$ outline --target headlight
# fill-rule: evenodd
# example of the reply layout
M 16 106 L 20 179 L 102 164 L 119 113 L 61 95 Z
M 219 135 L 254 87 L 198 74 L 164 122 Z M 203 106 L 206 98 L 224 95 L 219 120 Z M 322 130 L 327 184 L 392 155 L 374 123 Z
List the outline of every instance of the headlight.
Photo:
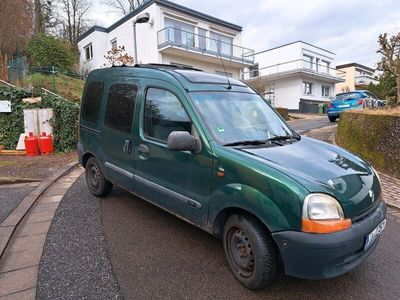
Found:
M 344 214 L 341 206 L 337 200 L 331 196 L 324 194 L 309 194 L 304 200 L 302 216 L 302 229 L 304 232 L 315 233 L 329 233 L 348 229 L 351 225 L 351 219 L 344 219 Z

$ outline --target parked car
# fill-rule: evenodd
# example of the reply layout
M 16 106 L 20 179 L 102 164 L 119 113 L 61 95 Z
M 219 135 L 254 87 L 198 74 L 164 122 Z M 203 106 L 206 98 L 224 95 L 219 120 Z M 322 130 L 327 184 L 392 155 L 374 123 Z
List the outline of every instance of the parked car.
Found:
M 104 68 L 92 71 L 86 81 L 80 113 L 80 136 L 78 146 L 79 161 L 84 168 L 88 189 L 96 196 L 106 195 L 116 185 L 152 203 L 221 239 L 229 267 L 236 279 L 249 289 L 261 289 L 272 283 L 280 271 L 295 277 L 316 279 L 334 277 L 348 272 L 357 266 L 373 252 L 386 223 L 386 206 L 383 201 L 378 175 L 369 164 L 358 157 L 336 146 L 301 136 L 293 130 L 263 98 L 242 82 L 213 74 L 209 74 L 196 70 L 166 65 L 137 65 L 133 67 Z
M 375 95 L 370 92 L 366 90 L 356 90 L 352 92 L 341 93 L 337 94 L 328 105 L 327 113 L 328 117 L 331 122 L 335 122 L 338 117 L 339 117 L 341 112 L 347 109 L 362 109 L 366 107 L 381 107 L 386 105 L 386 101 L 378 99 Z

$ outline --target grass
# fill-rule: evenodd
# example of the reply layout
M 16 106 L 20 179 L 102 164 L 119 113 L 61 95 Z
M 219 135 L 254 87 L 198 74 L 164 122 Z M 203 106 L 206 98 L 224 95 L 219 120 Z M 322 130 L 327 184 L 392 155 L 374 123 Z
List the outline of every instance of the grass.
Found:
M 60 95 L 69 100 L 80 102 L 84 86 L 84 80 L 82 79 L 72 77 L 61 74 L 57 74 L 55 77 L 55 91 L 53 91 L 53 75 L 46 75 L 39 73 L 35 73 L 25 78 L 22 83 L 22 86 L 26 88 L 31 87 L 34 89 L 44 88 Z

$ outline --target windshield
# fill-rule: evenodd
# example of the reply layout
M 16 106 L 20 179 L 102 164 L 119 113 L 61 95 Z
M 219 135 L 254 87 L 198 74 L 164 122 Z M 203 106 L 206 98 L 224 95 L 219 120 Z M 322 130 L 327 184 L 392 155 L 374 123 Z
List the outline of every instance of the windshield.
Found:
M 283 122 L 266 102 L 259 95 L 235 92 L 192 92 L 190 94 L 207 125 L 216 140 L 223 144 L 228 144 L 241 141 L 260 141 L 269 139 L 280 136 L 291 136 L 292 132 L 287 125 Z

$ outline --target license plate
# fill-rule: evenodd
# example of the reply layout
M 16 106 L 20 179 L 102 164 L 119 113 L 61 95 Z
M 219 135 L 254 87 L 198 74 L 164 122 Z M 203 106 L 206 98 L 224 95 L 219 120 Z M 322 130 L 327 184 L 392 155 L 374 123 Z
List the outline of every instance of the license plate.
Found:
M 369 234 L 365 237 L 365 241 L 364 250 L 365 251 L 369 248 L 379 235 L 384 231 L 386 224 L 386 219 L 385 219 Z
M 343 105 L 338 105 L 338 108 L 347 108 L 351 106 L 349 104 L 345 104 Z

